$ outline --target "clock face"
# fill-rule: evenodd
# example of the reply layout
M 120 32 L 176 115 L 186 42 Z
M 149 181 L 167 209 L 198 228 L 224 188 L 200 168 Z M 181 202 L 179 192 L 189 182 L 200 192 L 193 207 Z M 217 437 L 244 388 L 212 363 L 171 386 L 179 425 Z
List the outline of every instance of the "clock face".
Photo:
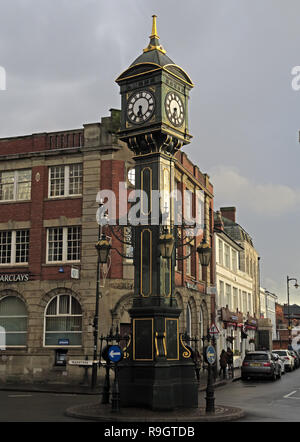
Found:
M 153 94 L 147 90 L 143 90 L 135 93 L 129 98 L 127 106 L 127 117 L 130 122 L 137 124 L 141 124 L 149 120 L 154 113 L 155 105 L 155 100 Z
M 184 120 L 184 108 L 183 103 L 181 99 L 177 93 L 173 92 L 169 92 L 166 97 L 165 102 L 165 107 L 168 119 L 173 125 L 178 127 L 183 125 Z

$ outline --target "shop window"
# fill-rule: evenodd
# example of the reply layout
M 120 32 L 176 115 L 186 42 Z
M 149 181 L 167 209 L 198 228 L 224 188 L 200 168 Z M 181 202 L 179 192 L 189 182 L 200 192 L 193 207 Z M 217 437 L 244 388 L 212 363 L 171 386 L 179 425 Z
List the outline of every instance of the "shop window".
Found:
M 45 346 L 53 346 L 57 347 L 61 345 L 65 346 L 81 346 L 82 340 L 82 311 L 79 302 L 71 295 L 60 294 L 53 298 L 47 306 L 45 314 L 45 337 L 44 342 Z
M 27 342 L 27 318 L 28 318 L 26 306 L 22 300 L 15 296 L 6 296 L 0 300 L 0 342 L 5 343 L 6 347 L 25 347 Z

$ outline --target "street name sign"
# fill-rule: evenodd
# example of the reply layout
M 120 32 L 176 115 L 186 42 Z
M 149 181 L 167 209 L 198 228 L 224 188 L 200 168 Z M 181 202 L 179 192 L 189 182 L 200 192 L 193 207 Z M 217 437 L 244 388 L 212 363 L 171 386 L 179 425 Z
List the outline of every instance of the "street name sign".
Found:
M 69 365 L 86 366 L 91 366 L 93 365 L 93 361 L 85 360 L 70 360 L 69 363 Z

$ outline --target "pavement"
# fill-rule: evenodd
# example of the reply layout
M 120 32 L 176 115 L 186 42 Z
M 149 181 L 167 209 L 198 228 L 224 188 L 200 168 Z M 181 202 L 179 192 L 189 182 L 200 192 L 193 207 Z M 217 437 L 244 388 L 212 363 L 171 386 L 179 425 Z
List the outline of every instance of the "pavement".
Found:
M 29 383 L 8 382 L 6 383 L 0 382 L 0 391 L 12 391 L 35 392 L 46 392 L 58 394 L 73 394 L 90 395 L 94 395 L 98 396 L 102 389 L 102 383 L 97 386 L 93 391 L 89 384 L 68 384 L 43 382 Z M 230 378 L 224 379 L 217 377 L 214 384 L 216 388 L 241 379 L 241 371 L 239 368 L 234 370 L 234 379 Z M 198 384 L 198 388 L 199 392 L 206 390 L 207 382 L 207 370 L 200 372 L 200 378 Z

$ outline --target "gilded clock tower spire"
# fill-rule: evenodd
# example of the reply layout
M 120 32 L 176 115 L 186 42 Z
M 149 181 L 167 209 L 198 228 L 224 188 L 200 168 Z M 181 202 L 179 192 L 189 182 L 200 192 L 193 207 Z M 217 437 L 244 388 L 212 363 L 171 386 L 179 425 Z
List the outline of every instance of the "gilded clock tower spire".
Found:
M 164 55 L 166 52 L 166 50 L 160 45 L 159 41 L 159 37 L 157 33 L 157 29 L 156 20 L 157 16 L 155 15 L 152 16 L 153 20 L 152 27 L 152 32 L 149 38 L 150 38 L 150 42 L 148 46 L 142 51 L 145 52 L 151 51 L 153 50 L 157 50 L 163 53 Z

